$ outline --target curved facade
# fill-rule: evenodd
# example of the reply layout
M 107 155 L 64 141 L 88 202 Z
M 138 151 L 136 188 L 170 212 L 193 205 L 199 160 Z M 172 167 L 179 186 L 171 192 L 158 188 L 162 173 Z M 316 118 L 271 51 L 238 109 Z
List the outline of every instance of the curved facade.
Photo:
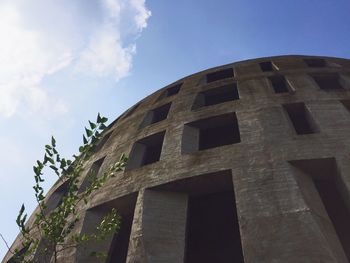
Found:
M 59 258 L 64 262 L 96 262 L 87 256 L 89 249 L 109 252 L 107 262 L 267 262 L 350 262 L 350 60 L 325 57 L 295 56 L 281 56 L 243 61 L 210 69 L 185 77 L 145 98 L 127 111 L 111 124 L 99 148 L 86 167 L 86 172 L 92 168 L 100 173 L 124 153 L 129 156 L 129 162 L 125 172 L 120 173 L 95 194 L 86 207 L 81 207 L 83 219 L 75 231 L 83 233 L 89 232 L 94 224 L 112 207 L 116 207 L 123 219 L 123 225 L 118 235 L 104 242 L 82 249 L 67 251 Z M 49 191 L 48 202 L 53 209 L 64 192 L 64 185 L 56 185 Z M 12 246 L 18 246 L 18 239 Z M 82 182 L 82 188 L 88 182 Z

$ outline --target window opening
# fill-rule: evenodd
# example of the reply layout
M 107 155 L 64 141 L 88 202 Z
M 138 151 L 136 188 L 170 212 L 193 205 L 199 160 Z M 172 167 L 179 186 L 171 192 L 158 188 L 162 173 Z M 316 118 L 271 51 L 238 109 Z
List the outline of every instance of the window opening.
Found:
M 129 160 L 127 164 L 126 170 L 128 170 L 140 167 L 149 164 L 156 162 L 160 160 L 161 153 L 165 132 L 166 131 L 164 131 L 157 133 L 144 138 L 134 143 L 131 151 Z
M 182 141 L 182 153 L 189 153 L 216 147 L 237 143 L 241 142 L 237 118 L 235 113 L 231 113 L 212 117 L 195 121 L 184 125 L 184 129 Z
M 171 103 L 168 103 L 150 111 L 147 113 L 143 121 L 140 126 L 142 128 L 152 124 L 155 123 L 159 122 L 167 118 L 168 113 L 170 109 Z
M 86 190 L 91 184 L 94 178 L 98 177 L 98 174 L 105 158 L 105 157 L 102 158 L 94 162 L 91 166 L 85 178 L 82 183 L 78 192 L 80 193 Z
M 293 103 L 289 104 L 284 104 L 283 106 L 287 113 L 295 129 L 296 133 L 300 135 L 303 134 L 308 134 L 317 133 L 320 131 L 319 130 L 311 115 L 309 111 L 306 107 L 304 103 Z
M 275 75 L 275 76 L 268 77 L 269 80 L 276 94 L 277 93 L 284 93 L 289 92 L 288 85 L 286 80 L 284 76 L 279 75 Z
M 211 73 L 207 74 L 206 77 L 207 83 L 208 83 L 224 79 L 229 78 L 235 77 L 234 76 L 233 69 L 231 68 L 227 68 L 229 69 L 225 69 Z
M 220 262 L 232 262 L 243 263 L 244 261 L 242 250 L 238 219 L 231 170 L 222 171 L 201 175 L 179 180 L 151 188 L 155 190 L 184 193 L 188 194 L 188 200 L 187 219 L 185 263 L 194 263 L 201 262 L 205 263 Z
M 192 110 L 203 107 L 213 105 L 230 101 L 239 99 L 239 96 L 237 86 L 235 82 L 231 84 L 211 89 L 198 93 L 195 99 L 194 103 L 192 107 Z
M 317 68 L 322 67 L 326 67 L 326 65 L 327 65 L 325 60 L 323 59 L 317 59 L 313 58 L 315 59 L 304 59 L 304 61 L 307 65 L 309 67 L 315 67 Z
M 267 62 L 263 62 L 259 63 L 259 65 L 262 71 L 265 72 L 274 71 L 275 69 L 275 68 L 272 62 L 270 61 L 265 61 Z
M 347 205 L 349 197 L 346 190 L 344 189 L 345 185 L 340 178 L 337 167 L 336 160 L 333 158 L 323 158 L 321 159 L 313 159 L 289 161 L 292 165 L 303 172 L 305 176 L 311 179 L 323 205 L 333 225 L 340 242 L 348 259 L 350 259 L 350 223 L 350 212 Z M 304 191 L 311 191 L 312 189 L 304 189 Z M 309 201 L 312 206 L 314 202 Z
M 183 83 L 179 83 L 179 84 L 172 86 L 163 91 L 159 98 L 158 99 L 158 100 L 168 97 L 175 95 L 179 92 L 181 87 Z
M 330 73 L 326 74 L 316 74 L 312 75 L 313 78 L 315 82 L 316 82 L 320 89 L 327 90 L 336 90 L 343 89 L 342 84 L 341 86 L 339 75 L 335 73 Z

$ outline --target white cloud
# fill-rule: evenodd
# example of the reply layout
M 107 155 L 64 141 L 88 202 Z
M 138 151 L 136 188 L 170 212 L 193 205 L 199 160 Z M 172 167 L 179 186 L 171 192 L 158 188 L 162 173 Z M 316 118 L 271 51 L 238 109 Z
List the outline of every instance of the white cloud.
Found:
M 127 76 L 130 72 L 132 60 L 132 56 L 135 52 L 135 45 L 131 45 L 127 47 L 123 48 L 121 44 L 120 38 L 109 28 L 104 28 L 95 34 L 94 34 L 89 44 L 88 48 L 84 50 L 81 54 L 80 60 L 78 63 L 78 71 L 82 71 L 89 74 L 95 74 L 101 77 L 108 75 L 113 75 L 117 81 L 118 80 Z
M 22 102 L 27 102 L 28 110 L 39 110 L 50 105 L 55 109 L 56 103 L 63 104 L 55 99 L 49 99 L 45 91 L 40 85 L 44 77 L 54 73 L 68 65 L 71 60 L 70 51 L 65 48 L 51 45 L 51 48 L 47 49 L 44 37 L 39 32 L 26 29 L 22 24 L 20 14 L 15 6 L 7 4 L 5 5 L 0 5 L 0 34 L 1 38 L 0 45 L 0 108 L 0 115 L 8 117 L 14 114 Z
M 147 21 L 151 13 L 145 6 L 145 1 L 141 0 L 102 0 L 102 6 L 105 13 L 102 24 L 95 30 L 90 39 L 88 46 L 82 51 L 76 68 L 78 72 L 84 72 L 88 74 L 95 74 L 99 76 L 113 75 L 116 81 L 128 75 L 132 66 L 132 57 L 136 52 L 136 47 L 135 43 L 124 44 L 126 39 L 132 35 L 137 36 L 147 25 Z
M 66 23 L 56 17 L 60 15 L 55 14 L 55 21 L 39 21 L 32 17 L 43 8 L 49 12 L 57 12 L 57 6 L 48 8 L 50 3 L 38 1 L 38 5 L 49 5 L 37 8 L 30 6 L 31 14 L 27 14 L 28 7 L 25 1 L 15 0 L 0 3 L 0 116 L 10 117 L 21 110 L 28 112 L 48 111 L 56 113 L 67 112 L 68 105 L 58 96 L 53 96 L 44 81 L 59 72 L 63 69 L 90 77 L 113 77 L 116 81 L 129 75 L 132 65 L 132 59 L 136 52 L 136 40 L 141 31 L 147 27 L 147 21 L 151 14 L 145 6 L 145 0 L 100 0 L 94 7 L 93 11 L 94 19 L 90 19 L 94 24 L 84 25 L 80 23 L 88 21 L 83 18 L 89 10 L 85 8 L 85 1 L 79 2 L 84 8 L 74 8 L 75 12 L 82 13 L 69 13 L 73 4 L 69 1 L 63 1 L 59 12 L 63 15 L 70 14 L 69 19 L 77 19 L 71 21 L 72 28 L 64 30 Z M 49 25 L 53 23 L 62 23 L 62 26 Z M 30 25 L 31 15 L 34 22 Z M 49 19 L 50 15 L 45 15 L 45 19 Z M 58 94 L 58 90 L 53 92 Z
M 130 0 L 130 2 L 134 9 L 136 10 L 137 14 L 135 17 L 135 21 L 137 26 L 139 30 L 141 30 L 147 27 L 147 21 L 148 19 L 151 15 L 151 11 L 147 10 L 145 7 L 145 0 Z

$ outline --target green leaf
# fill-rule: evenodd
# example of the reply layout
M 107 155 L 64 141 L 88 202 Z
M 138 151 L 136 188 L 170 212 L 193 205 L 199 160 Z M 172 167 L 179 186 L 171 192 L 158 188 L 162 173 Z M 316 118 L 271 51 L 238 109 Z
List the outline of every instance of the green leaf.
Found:
M 51 150 L 53 148 L 49 145 L 45 145 L 45 148 Z
M 86 138 L 84 134 L 83 137 L 83 142 L 84 144 L 88 144 L 88 140 Z
M 98 124 L 102 122 L 102 117 L 101 119 L 100 113 L 98 113 L 97 118 L 97 122 Z
M 46 152 L 50 157 L 54 155 L 49 151 L 51 150 L 47 149 L 45 150 Z
M 95 129 L 96 128 L 96 124 L 94 123 L 93 123 L 89 120 L 90 127 L 91 129 Z
M 104 123 L 108 121 L 108 118 L 104 117 L 102 117 L 101 122 Z
M 25 207 L 23 203 L 20 209 L 19 213 L 16 220 L 17 225 L 20 225 L 20 221 L 22 216 L 25 209 Z
M 58 169 L 56 166 L 52 165 L 48 166 L 55 171 L 59 170 Z
M 51 143 L 54 148 L 56 145 L 56 141 L 54 137 L 52 135 L 51 139 Z
M 38 159 L 37 161 L 38 167 L 41 168 L 43 167 L 43 163 L 41 163 Z
M 91 137 L 93 133 L 92 131 L 86 128 L 85 129 L 86 133 L 88 137 Z

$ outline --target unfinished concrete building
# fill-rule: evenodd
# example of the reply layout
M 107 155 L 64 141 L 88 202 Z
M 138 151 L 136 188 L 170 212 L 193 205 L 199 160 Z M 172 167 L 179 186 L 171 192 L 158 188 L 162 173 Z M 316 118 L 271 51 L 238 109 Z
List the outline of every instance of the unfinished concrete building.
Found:
M 114 206 L 122 216 L 122 227 L 118 234 L 103 242 L 67 252 L 60 256 L 61 262 L 96 262 L 88 256 L 88 251 L 97 249 L 109 253 L 105 262 L 190 263 L 256 262 L 261 263 L 284 262 L 350 262 L 350 60 L 325 57 L 295 56 L 281 56 L 242 61 L 206 70 L 181 79 L 147 97 L 132 107 L 111 124 L 99 148 L 86 167 L 100 173 L 119 158 L 125 152 L 130 158 L 125 171 L 120 173 L 95 194 L 87 206 L 81 208 L 82 220 L 76 231 L 87 233 L 93 229 L 95 223 Z M 64 193 L 64 186 L 56 184 L 47 196 L 56 202 Z M 20 245 L 17 239 L 12 247 Z M 2 262 L 8 262 L 10 254 Z

